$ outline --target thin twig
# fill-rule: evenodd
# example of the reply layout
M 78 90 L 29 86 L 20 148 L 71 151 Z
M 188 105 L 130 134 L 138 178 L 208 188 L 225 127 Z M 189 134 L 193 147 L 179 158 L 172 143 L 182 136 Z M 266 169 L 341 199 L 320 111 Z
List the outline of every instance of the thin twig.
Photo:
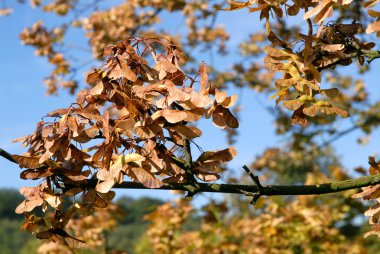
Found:
M 187 197 L 191 197 L 195 195 L 198 191 L 198 183 L 196 180 L 192 171 L 193 167 L 193 163 L 192 159 L 190 143 L 189 139 L 184 139 L 184 145 L 183 149 L 184 149 L 185 162 L 185 166 L 184 171 L 185 169 L 187 179 L 192 186 L 192 187 L 188 189 L 188 192 Z
M 324 142 L 319 146 L 320 148 L 325 147 L 331 144 L 345 135 L 350 133 L 361 127 L 359 125 L 355 125 L 334 135 L 333 137 L 328 140 Z
M 257 191 L 254 193 L 252 193 L 253 197 L 250 203 L 250 204 L 254 206 L 259 198 L 264 194 L 264 188 L 261 184 L 259 180 L 258 176 L 254 175 L 249 168 L 245 165 L 244 164 L 243 168 L 246 172 L 251 178 L 253 180 L 257 187 Z

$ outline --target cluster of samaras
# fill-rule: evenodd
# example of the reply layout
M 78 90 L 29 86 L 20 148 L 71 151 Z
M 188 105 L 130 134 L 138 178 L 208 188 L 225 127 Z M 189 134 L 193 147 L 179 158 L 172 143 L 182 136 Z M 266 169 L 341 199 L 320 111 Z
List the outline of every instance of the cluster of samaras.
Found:
M 201 129 L 190 125 L 203 117 L 212 119 L 214 124 L 221 128 L 238 128 L 238 122 L 229 109 L 236 102 L 236 96 L 227 97 L 226 93 L 220 91 L 208 81 L 206 67 L 203 63 L 199 70 L 200 82 L 185 75 L 179 67 L 181 59 L 179 50 L 169 42 L 156 39 L 140 39 L 132 38 L 105 49 L 106 62 L 87 76 L 87 82 L 93 87 L 89 90 L 82 90 L 77 97 L 77 101 L 68 108 L 56 110 L 46 115 L 52 122 L 40 121 L 34 133 L 18 140 L 30 148 L 25 155 L 15 157 L 20 166 L 26 168 L 21 174 L 22 179 L 43 179 L 42 183 L 36 187 L 27 187 L 20 190 L 26 197 L 25 201 L 16 208 L 17 213 L 28 213 L 24 228 L 32 232 L 39 232 L 36 237 L 47 238 L 58 235 L 66 237 L 62 230 L 74 214 L 87 214 L 95 207 L 105 207 L 115 194 L 110 190 L 114 185 L 123 181 L 125 175 L 148 188 L 159 188 L 165 183 L 178 183 L 189 182 L 194 176 L 203 181 L 212 181 L 218 179 L 222 163 L 230 160 L 237 154 L 234 148 L 213 152 L 203 152 L 196 161 L 191 162 L 191 175 L 184 170 L 189 163 L 185 161 L 180 152 L 185 143 L 202 135 Z M 40 217 L 28 214 L 41 205 L 44 211 L 51 208 L 55 213 L 54 218 Z M 68 206 L 62 203 L 68 202 Z
M 352 63 L 352 59 L 356 57 L 362 65 L 365 56 L 364 52 L 374 47 L 375 43 L 362 43 L 354 36 L 362 30 L 361 25 L 356 23 L 350 24 L 343 24 L 331 23 L 321 27 L 316 35 L 308 35 L 298 34 L 303 42 L 303 51 L 297 52 L 271 32 L 268 37 L 274 46 L 265 48 L 267 55 L 265 59 L 265 65 L 271 70 L 283 72 L 284 74 L 282 78 L 276 80 L 275 85 L 278 91 L 273 97 L 277 97 L 276 103 L 282 101 L 282 105 L 288 109 L 294 111 L 292 118 L 292 123 L 306 126 L 308 117 L 315 117 L 319 112 L 328 115 L 336 114 L 342 117 L 346 117 L 350 114 L 334 103 L 334 99 L 339 96 L 339 92 L 337 88 L 325 89 L 321 89 L 321 71 L 330 68 L 334 68 L 339 65 L 348 65 Z M 282 49 L 274 47 L 279 45 Z

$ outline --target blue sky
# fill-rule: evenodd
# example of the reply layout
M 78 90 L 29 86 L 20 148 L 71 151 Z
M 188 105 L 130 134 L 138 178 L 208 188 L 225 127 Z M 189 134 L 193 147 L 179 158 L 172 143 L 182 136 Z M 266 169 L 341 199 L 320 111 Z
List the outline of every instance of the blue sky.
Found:
M 60 91 L 59 96 L 45 96 L 45 88 L 42 83 L 43 78 L 48 75 L 51 69 L 45 58 L 35 57 L 32 47 L 26 47 L 21 44 L 18 37 L 23 28 L 39 20 L 42 14 L 38 10 L 33 10 L 27 5 L 17 5 L 15 13 L 8 17 L 0 17 L 0 32 L 2 36 L 0 43 L 0 72 L 1 76 L 0 111 L 0 147 L 15 155 L 25 152 L 20 143 L 11 143 L 14 138 L 27 135 L 34 131 L 35 125 L 45 114 L 55 109 L 68 106 L 75 98 L 64 91 Z M 239 139 L 236 147 L 239 153 L 235 160 L 230 163 L 231 168 L 240 170 L 242 165 L 251 163 L 255 156 L 268 147 L 276 145 L 282 138 L 274 136 L 272 119 L 259 104 L 256 93 L 250 90 L 244 90 L 242 101 L 244 107 L 240 117 Z M 351 167 L 361 165 L 366 167 L 367 157 L 379 151 L 380 144 L 379 131 L 376 131 L 372 137 L 372 142 L 367 146 L 358 146 L 356 140 L 359 136 L 360 130 L 351 135 L 343 138 L 335 143 L 338 153 L 342 158 L 344 165 Z M 228 30 L 232 38 L 228 45 L 231 52 L 236 53 L 238 49 L 236 47 L 241 40 L 247 37 L 249 33 L 260 28 L 256 14 L 248 14 L 247 10 L 232 12 L 221 12 L 218 19 Z M 227 147 L 223 132 L 213 126 L 210 121 L 206 121 L 202 123 L 203 136 L 196 142 L 206 150 L 220 149 Z M 0 187 L 18 188 L 22 186 L 36 184 L 19 179 L 20 169 L 14 164 L 0 158 Z M 145 195 L 150 195 L 167 199 L 172 196 L 166 191 L 155 192 L 149 191 L 123 190 L 122 193 L 134 196 Z M 365 79 L 370 86 L 374 86 L 374 99 L 378 99 L 380 91 L 378 81 L 379 75 L 372 71 Z M 213 60 L 215 65 L 222 69 L 228 68 L 233 61 L 233 54 L 228 57 L 219 57 L 215 55 Z M 200 63 L 203 59 L 207 64 L 210 60 L 209 54 L 199 54 L 198 59 Z M 261 101 L 266 105 L 274 106 L 274 101 L 270 101 L 266 96 L 260 96 Z M 60 22 L 48 15 L 48 22 L 52 25 Z M 164 24 L 172 22 L 172 17 L 166 16 L 162 18 Z M 373 62 L 372 70 L 379 70 L 379 60 Z M 78 74 L 79 79 L 83 80 L 86 67 Z M 79 56 L 86 60 L 91 56 L 80 52 Z M 76 40 L 76 44 L 80 45 L 86 42 L 82 39 Z M 71 34 L 71 38 L 82 38 L 77 34 Z M 182 24 L 171 24 L 173 30 Z M 343 125 L 350 121 L 344 120 Z

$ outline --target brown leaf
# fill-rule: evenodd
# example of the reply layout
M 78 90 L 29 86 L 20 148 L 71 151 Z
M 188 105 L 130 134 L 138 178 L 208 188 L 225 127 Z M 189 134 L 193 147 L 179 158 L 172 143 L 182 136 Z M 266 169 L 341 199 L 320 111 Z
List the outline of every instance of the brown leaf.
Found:
M 78 132 L 79 126 L 77 122 L 75 117 L 73 116 L 69 116 L 67 120 L 67 126 L 73 133 L 73 137 L 78 136 Z
M 226 108 L 230 108 L 231 107 L 236 103 L 237 99 L 237 95 L 233 94 L 235 95 L 232 95 L 228 97 L 222 102 L 221 101 L 220 105 Z
M 203 95 L 207 94 L 206 93 L 206 86 L 207 86 L 209 81 L 208 80 L 207 70 L 205 62 L 202 62 L 201 66 L 200 67 L 199 72 L 201 77 L 200 88 L 199 93 Z
M 322 9 L 329 3 L 326 1 L 324 1 L 312 9 L 308 11 L 304 14 L 304 20 L 309 19 L 316 15 L 320 12 L 322 11 Z
M 125 78 L 133 82 L 137 81 L 137 77 L 135 73 L 131 70 L 125 60 L 120 56 L 118 56 L 118 59 L 123 73 Z
M 93 120 L 100 122 L 102 122 L 104 119 L 100 114 L 98 110 L 93 110 L 85 108 L 86 109 L 75 109 L 72 111 L 83 117 L 86 119 Z
M 221 104 L 227 97 L 227 93 L 226 92 L 222 92 L 216 89 L 215 92 L 214 96 L 217 103 L 217 104 Z
M 105 144 L 108 144 L 110 140 L 111 130 L 110 132 L 109 119 L 109 114 L 108 110 L 105 110 L 104 114 L 104 118 L 102 122 L 103 134 L 103 135 L 105 138 Z
M 364 215 L 370 217 L 370 216 L 374 216 L 376 214 L 380 212 L 380 203 L 379 203 L 374 206 L 370 208 L 364 212 Z
M 132 163 L 135 165 L 141 166 L 141 164 L 145 159 L 144 157 L 136 153 L 129 154 L 123 155 L 117 157 L 114 163 L 110 166 L 109 170 L 104 169 L 100 170 L 97 174 L 97 178 L 103 182 L 98 183 L 95 190 L 101 193 L 106 193 L 110 191 L 114 184 L 123 180 L 122 171 L 127 168 L 128 164 Z
M 80 143 L 86 143 L 93 139 L 99 132 L 99 128 L 95 125 L 94 125 L 90 127 L 81 131 L 78 135 L 79 136 L 73 136 L 73 140 L 74 140 Z
M 98 191 L 100 193 L 106 193 L 112 189 L 112 188 L 115 184 L 115 183 L 114 179 L 108 179 L 105 181 L 101 182 L 96 185 L 96 191 Z
M 314 21 L 316 23 L 321 23 L 327 18 L 332 16 L 333 14 L 333 3 L 330 2 L 315 16 Z
M 14 143 L 17 142 L 23 142 L 30 136 L 25 136 L 17 138 L 11 141 Z
M 178 124 L 174 126 L 169 127 L 171 128 L 169 129 L 176 132 L 179 134 L 184 137 L 188 139 L 193 139 L 197 137 L 200 137 L 202 134 L 201 130 L 198 129 L 198 128 L 190 126 L 187 126 Z
M 219 105 L 215 108 L 215 109 L 212 115 L 213 117 L 213 123 L 217 126 L 223 129 L 224 128 L 227 126 L 231 128 L 238 128 L 239 126 L 238 120 L 233 116 L 229 109 L 223 107 Z
M 380 193 L 380 184 L 378 184 L 376 185 L 367 187 L 363 187 L 361 192 L 358 193 L 351 196 L 353 198 L 362 198 L 365 200 L 371 199 L 373 197 L 378 197 Z
M 306 116 L 303 112 L 303 107 L 302 105 L 299 109 L 295 110 L 291 118 L 291 121 L 292 125 L 299 124 L 304 127 L 308 126 L 307 125 L 307 121 Z
M 83 197 L 83 204 L 90 205 L 92 205 L 96 207 L 103 208 L 107 207 L 108 205 L 107 201 L 106 201 L 100 197 L 98 193 L 93 189 L 90 189 L 88 192 L 87 191 Z
M 44 201 L 41 196 L 41 189 L 43 189 L 45 185 L 40 185 L 36 187 L 24 187 L 20 188 L 20 193 L 26 197 L 26 201 L 25 199 L 21 204 L 17 206 L 15 212 L 19 214 L 32 211 L 35 207 L 40 206 L 42 205 Z
M 97 96 L 101 95 L 104 91 L 104 87 L 105 88 L 103 83 L 101 82 L 97 84 L 97 85 L 90 89 L 89 93 L 93 96 Z
M 376 21 L 368 25 L 368 27 L 366 29 L 366 33 L 368 34 L 376 32 L 379 32 L 380 30 L 380 20 L 378 21 Z
M 32 211 L 35 207 L 40 206 L 43 204 L 43 199 L 41 198 L 35 198 L 31 199 L 25 200 L 23 202 L 16 207 L 15 212 L 19 214 Z
M 194 164 L 194 171 L 197 172 L 207 172 L 218 173 L 222 171 L 221 164 L 221 162 L 220 161 L 212 160 L 210 161 L 203 162 L 195 161 Z
M 86 80 L 86 81 L 89 85 L 94 86 L 98 84 L 101 80 L 102 78 L 101 73 L 100 71 L 95 69 L 95 70 L 87 75 Z
M 337 107 L 333 106 L 332 109 L 336 114 L 344 118 L 346 118 L 350 116 L 348 112 L 344 110 Z
M 150 188 L 160 188 L 163 184 L 161 180 L 154 177 L 152 173 L 149 172 L 143 168 L 137 167 L 132 167 L 127 170 L 126 173 L 133 181 L 138 182 L 144 185 L 145 187 Z
M 336 88 L 332 88 L 330 89 L 325 89 L 321 90 L 320 94 L 321 92 L 321 94 L 331 98 L 333 98 L 339 95 L 339 90 Z
M 0 16 L 6 16 L 10 15 L 13 11 L 13 9 L 11 8 L 0 8 Z
M 328 51 L 326 52 L 336 53 L 334 52 L 339 51 L 345 48 L 346 47 L 342 44 L 333 44 L 327 45 L 329 44 L 325 44 L 321 46 L 321 50 Z
M 300 101 L 296 99 L 294 100 L 290 100 L 282 101 L 282 106 L 283 106 L 288 109 L 293 111 L 298 109 L 299 108 L 303 105 L 305 105 L 303 104 L 305 103 Z
M 201 154 L 197 160 L 197 161 L 202 162 L 211 161 L 215 161 L 226 162 L 232 160 L 237 154 L 237 152 L 235 148 L 231 147 L 226 149 L 217 151 L 208 151 Z
M 62 201 L 60 196 L 58 195 L 54 195 L 44 192 L 42 195 L 42 197 L 49 205 L 55 209 L 57 209 L 61 203 Z
M 159 72 L 159 77 L 157 77 L 161 80 L 166 79 L 171 80 L 175 83 L 179 85 L 182 85 L 183 81 L 185 78 L 185 76 L 181 70 L 174 64 L 169 61 L 166 57 L 161 56 L 157 58 L 157 62 L 154 68 L 155 69 Z
M 213 112 L 212 115 L 213 124 L 218 127 L 223 129 L 228 126 L 227 125 L 227 124 L 223 114 L 224 108 L 222 106 L 218 105 Z
M 238 10 L 249 6 L 250 5 L 250 1 L 243 2 L 239 1 L 230 0 L 228 1 L 229 7 L 225 8 L 219 8 L 220 10 L 227 11 Z
M 201 108 L 207 107 L 213 103 L 213 101 L 209 96 L 203 95 L 194 92 L 190 94 L 192 95 L 191 96 L 190 103 L 189 107 L 192 108 L 196 107 Z M 194 106 L 191 106 L 191 104 L 194 105 Z
M 320 107 L 316 105 L 312 105 L 314 106 L 304 108 L 303 111 L 304 114 L 311 117 L 315 117 L 318 113 L 321 108 L 322 107 Z
M 201 180 L 205 182 L 210 182 L 218 180 L 221 177 L 217 174 L 210 173 L 198 172 L 200 173 L 195 173 L 195 176 Z
M 47 116 L 53 117 L 57 117 L 62 115 L 67 114 L 70 109 L 68 108 L 60 108 L 62 109 L 58 109 L 48 113 Z
M 175 87 L 174 83 L 169 80 L 165 80 L 164 86 L 165 84 L 167 91 L 168 91 L 170 96 L 173 101 L 184 102 L 190 100 L 191 98 L 190 94 L 187 93 L 176 87 Z
M 165 118 L 169 123 L 175 123 L 180 122 L 187 118 L 187 115 L 185 111 L 175 110 L 168 109 L 164 109 L 156 112 L 151 116 L 153 120 L 154 120 L 161 116 Z
M 20 168 L 36 169 L 37 168 L 41 167 L 41 165 L 39 162 L 40 156 L 31 156 L 33 157 L 23 156 L 14 155 L 12 156 L 16 161 L 18 165 L 19 163 Z
M 184 120 L 188 122 L 195 122 L 201 119 L 203 116 L 205 112 L 205 109 L 203 108 L 193 108 L 195 109 L 187 110 L 185 111 L 187 115 L 187 116 Z
M 53 173 L 49 171 L 51 170 L 46 169 L 42 170 L 30 169 L 26 170 L 25 170 L 20 173 L 20 178 L 23 179 L 27 179 L 36 180 L 38 179 L 47 177 L 53 175 Z
M 49 230 L 48 230 L 40 232 L 37 233 L 36 236 L 38 239 L 49 239 L 53 237 L 53 234 L 51 229 Z

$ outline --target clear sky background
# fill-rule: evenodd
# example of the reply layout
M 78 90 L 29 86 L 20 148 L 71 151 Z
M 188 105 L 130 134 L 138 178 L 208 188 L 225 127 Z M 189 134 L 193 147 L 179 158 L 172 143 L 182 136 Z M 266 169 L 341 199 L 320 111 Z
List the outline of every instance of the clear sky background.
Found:
M 20 143 L 11 143 L 13 139 L 27 135 L 34 131 L 36 123 L 47 113 L 55 109 L 67 106 L 76 99 L 65 91 L 60 91 L 58 96 L 45 96 L 45 88 L 42 83 L 43 78 L 49 74 L 51 68 L 46 59 L 33 55 L 34 48 L 23 46 L 17 38 L 22 29 L 38 21 L 42 16 L 47 18 L 49 25 L 59 24 L 60 20 L 54 15 L 47 15 L 26 5 L 15 5 L 15 13 L 7 17 L 0 17 L 0 72 L 1 76 L 0 85 L 0 147 L 13 154 L 18 154 L 26 152 Z M 260 154 L 265 148 L 273 146 L 282 141 L 284 137 L 278 137 L 274 136 L 272 118 L 264 109 L 257 98 L 266 105 L 275 106 L 274 101 L 270 101 L 267 96 L 257 95 L 254 91 L 245 89 L 240 98 L 244 107 L 240 115 L 240 124 L 238 141 L 235 146 L 239 152 L 237 158 L 230 163 L 231 169 L 240 170 L 242 165 L 251 163 L 256 155 Z M 218 23 L 223 23 L 232 37 L 227 46 L 232 54 L 226 57 L 214 56 L 212 60 L 214 65 L 221 69 L 229 68 L 238 50 L 237 45 L 243 39 L 248 37 L 250 33 L 256 31 L 262 27 L 256 14 L 248 14 L 247 9 L 233 12 L 221 12 L 218 17 Z M 352 134 L 339 140 L 334 144 L 345 166 L 352 168 L 359 165 L 367 167 L 367 156 L 376 154 L 380 149 L 379 131 L 374 132 L 371 143 L 366 146 L 358 146 L 356 140 L 362 132 L 357 131 Z M 0 157 L 0 188 L 19 188 L 26 185 L 32 186 L 36 183 L 19 179 L 20 170 L 18 166 Z M 196 141 L 205 150 L 219 149 L 227 147 L 224 133 L 212 125 L 211 121 L 206 121 L 201 124 L 203 136 Z M 380 95 L 379 72 L 380 60 L 376 60 L 370 65 L 373 71 L 365 76 L 365 81 L 371 88 L 373 99 L 378 99 Z M 141 195 L 147 195 L 167 199 L 172 196 L 166 191 L 148 191 L 124 190 L 119 192 L 137 197 Z M 172 15 L 162 17 L 162 25 L 172 27 L 173 31 L 184 28 L 186 24 L 177 17 L 174 20 Z M 76 32 L 70 34 L 70 40 L 74 40 L 76 44 L 86 46 L 83 34 Z M 197 53 L 199 63 L 203 60 L 210 63 L 211 59 L 208 53 L 203 53 Z M 92 56 L 88 53 L 78 52 L 78 56 L 85 61 Z M 82 82 L 85 72 L 91 67 L 96 67 L 91 65 L 79 72 L 79 78 Z M 342 126 L 348 125 L 350 120 L 343 120 Z

